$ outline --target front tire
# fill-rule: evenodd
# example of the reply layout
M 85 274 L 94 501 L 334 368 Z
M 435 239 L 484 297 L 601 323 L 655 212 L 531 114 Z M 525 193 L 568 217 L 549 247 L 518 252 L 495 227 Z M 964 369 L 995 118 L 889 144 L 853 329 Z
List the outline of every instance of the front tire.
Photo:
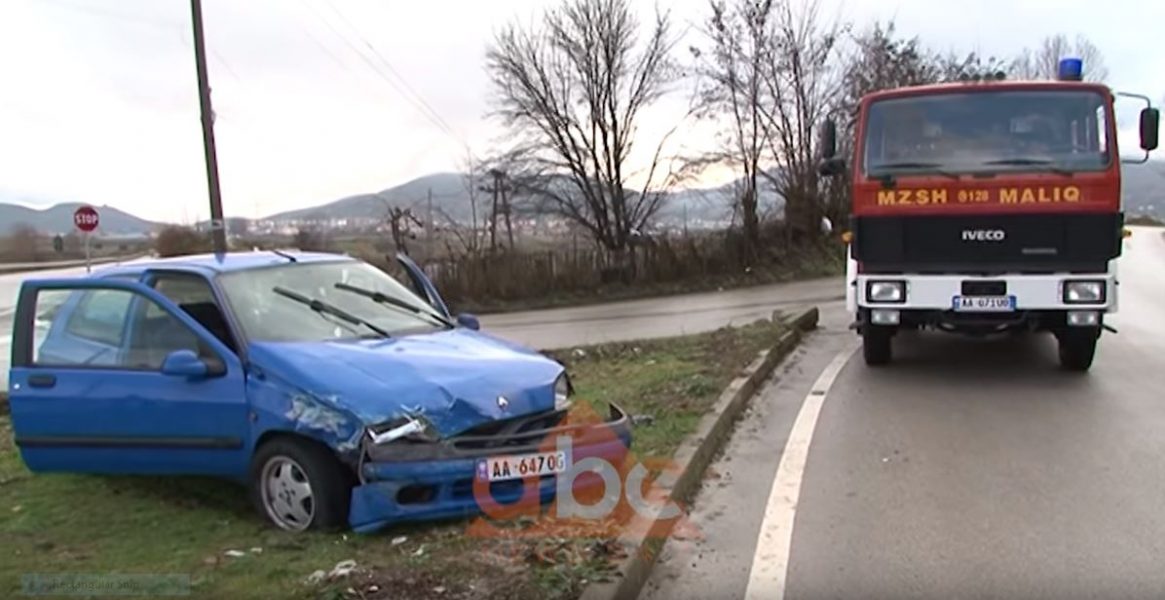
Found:
M 1059 337 L 1059 356 L 1061 367 L 1066 370 L 1074 372 L 1084 372 L 1089 370 L 1093 362 L 1098 338 L 1098 331 L 1091 329 L 1080 329 L 1063 332 Z
M 869 366 L 880 366 L 888 364 L 892 357 L 892 340 L 893 330 L 885 327 L 865 324 L 862 329 L 863 353 L 865 363 Z
M 336 530 L 347 526 L 352 483 L 347 467 L 340 463 L 328 449 L 311 441 L 282 437 L 264 443 L 255 454 L 251 464 L 250 477 L 252 498 L 260 514 L 278 528 L 290 531 L 323 530 Z

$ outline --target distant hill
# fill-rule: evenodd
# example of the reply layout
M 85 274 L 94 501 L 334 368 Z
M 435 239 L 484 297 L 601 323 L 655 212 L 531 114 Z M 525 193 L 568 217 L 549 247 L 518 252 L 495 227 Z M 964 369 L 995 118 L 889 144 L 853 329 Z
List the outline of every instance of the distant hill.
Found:
M 6 234 L 16 227 L 23 225 L 28 225 L 43 233 L 67 233 L 74 230 L 73 221 L 73 213 L 82 203 L 61 203 L 45 209 L 35 209 L 19 205 L 0 203 L 0 235 Z M 116 234 L 134 234 L 151 232 L 162 225 L 145 220 L 115 208 L 107 206 L 96 207 L 100 216 L 99 233 Z
M 418 178 L 401 185 L 372 193 L 351 196 L 318 206 L 278 213 L 265 218 L 278 221 L 384 218 L 386 206 L 413 207 L 416 214 L 423 215 L 427 208 L 427 198 L 431 189 L 434 212 L 447 214 L 462 223 L 468 223 L 471 211 L 465 175 L 457 173 L 437 173 Z M 664 224 L 679 225 L 686 220 L 694 224 L 701 220 L 714 223 L 730 218 L 733 183 L 717 187 L 674 191 L 667 197 L 658 220 Z M 1154 160 L 1142 165 L 1124 165 L 1123 199 L 1125 211 L 1130 215 L 1154 215 L 1165 218 L 1165 161 Z M 81 204 L 65 203 L 41 210 L 0 202 L 0 236 L 19 224 L 27 224 L 44 233 L 67 232 L 72 230 L 72 213 Z M 111 207 L 99 207 L 102 232 L 113 234 L 145 233 L 158 229 L 162 224 L 149 221 Z M 761 212 L 769 212 L 781 206 L 781 199 L 771 190 L 761 190 Z M 479 219 L 488 211 L 489 193 L 479 191 L 478 200 Z M 231 218 L 229 227 L 233 231 L 245 229 L 246 219 Z
M 421 177 L 395 187 L 372 193 L 355 195 L 314 207 L 283 212 L 267 216 L 267 220 L 284 221 L 372 218 L 384 218 L 388 206 L 406 208 L 413 207 L 416 214 L 423 214 L 427 207 L 428 193 L 432 191 L 434 212 L 442 211 L 459 220 L 468 220 L 471 211 L 465 176 L 457 173 L 438 173 Z M 479 201 L 484 203 L 487 195 L 483 191 L 479 196 Z

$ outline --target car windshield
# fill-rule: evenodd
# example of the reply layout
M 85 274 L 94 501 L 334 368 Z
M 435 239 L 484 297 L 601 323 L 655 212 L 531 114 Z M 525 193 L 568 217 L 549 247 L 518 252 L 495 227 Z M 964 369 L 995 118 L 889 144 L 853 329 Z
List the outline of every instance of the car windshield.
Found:
M 1039 90 L 947 93 L 876 101 L 869 107 L 864 146 L 864 167 L 866 174 L 872 177 L 903 173 L 976 173 L 1012 170 L 1069 172 L 1104 169 L 1110 162 L 1107 107 L 1102 95 L 1090 91 Z
M 426 302 L 385 272 L 364 262 L 349 260 L 323 263 L 294 263 L 282 266 L 228 273 L 220 276 L 220 283 L 230 305 L 248 339 L 262 341 L 289 341 L 302 342 L 373 337 L 430 331 L 445 328 L 443 317 L 434 311 Z

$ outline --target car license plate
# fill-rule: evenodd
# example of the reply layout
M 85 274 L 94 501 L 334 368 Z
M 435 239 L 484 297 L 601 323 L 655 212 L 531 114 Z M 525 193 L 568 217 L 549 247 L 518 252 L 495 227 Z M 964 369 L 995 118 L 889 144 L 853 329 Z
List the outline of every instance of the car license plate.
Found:
M 953 296 L 952 306 L 953 310 L 961 312 L 1008 312 L 1016 310 L 1016 296 Z
M 477 479 L 484 481 L 500 481 L 524 478 L 528 476 L 538 476 L 564 473 L 569 466 L 565 451 L 558 451 L 511 456 L 490 457 L 479 461 L 477 465 Z

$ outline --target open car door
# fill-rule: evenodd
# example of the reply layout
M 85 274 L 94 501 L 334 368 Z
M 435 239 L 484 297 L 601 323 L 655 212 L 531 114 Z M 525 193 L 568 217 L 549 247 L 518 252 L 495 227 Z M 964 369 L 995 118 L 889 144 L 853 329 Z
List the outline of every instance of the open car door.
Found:
M 398 253 L 396 257 L 397 261 L 404 269 L 410 280 L 414 291 L 431 306 L 447 319 L 452 320 L 452 316 L 449 311 L 447 306 L 434 285 L 419 266 L 410 258 L 402 253 Z

